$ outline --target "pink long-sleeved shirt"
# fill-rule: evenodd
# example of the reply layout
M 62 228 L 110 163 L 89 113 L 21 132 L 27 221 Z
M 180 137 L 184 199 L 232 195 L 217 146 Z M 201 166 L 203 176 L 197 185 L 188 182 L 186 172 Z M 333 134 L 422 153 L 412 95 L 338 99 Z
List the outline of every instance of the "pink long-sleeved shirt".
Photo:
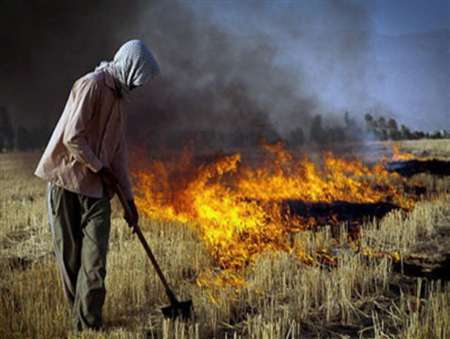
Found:
M 111 168 L 118 180 L 119 184 L 129 199 L 133 197 L 128 171 L 128 158 L 125 132 L 126 118 L 121 108 L 121 102 L 116 90 L 114 78 L 105 70 L 98 70 L 84 76 L 75 82 L 63 112 L 60 118 L 35 172 L 38 177 L 70 191 L 92 197 L 100 198 L 105 195 L 102 181 L 97 172 L 104 166 Z

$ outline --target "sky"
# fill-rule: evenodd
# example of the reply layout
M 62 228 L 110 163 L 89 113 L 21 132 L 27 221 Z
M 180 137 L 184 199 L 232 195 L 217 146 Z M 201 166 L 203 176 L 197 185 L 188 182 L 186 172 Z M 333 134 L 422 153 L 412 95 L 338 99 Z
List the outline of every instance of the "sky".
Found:
M 430 31 L 444 29 L 450 29 L 450 1 L 446 0 L 374 0 L 374 14 L 373 18 L 375 27 L 377 33 L 395 35 Z
M 370 12 L 370 19 L 376 32 L 380 34 L 395 35 L 423 32 L 444 29 L 450 29 L 450 1 L 446 0 L 358 0 L 354 1 L 346 1 L 359 4 L 365 8 Z M 292 0 L 270 1 L 264 0 L 262 1 L 272 12 L 284 11 L 299 7 L 317 17 L 317 16 L 324 4 L 328 3 L 331 1 L 313 0 L 304 1 Z M 235 1 L 222 1 L 219 6 L 217 1 L 211 1 L 199 0 L 190 2 L 195 6 L 216 8 L 230 23 L 236 23 L 236 17 L 233 18 L 233 9 L 239 11 Z M 317 26 L 327 23 L 322 21 Z

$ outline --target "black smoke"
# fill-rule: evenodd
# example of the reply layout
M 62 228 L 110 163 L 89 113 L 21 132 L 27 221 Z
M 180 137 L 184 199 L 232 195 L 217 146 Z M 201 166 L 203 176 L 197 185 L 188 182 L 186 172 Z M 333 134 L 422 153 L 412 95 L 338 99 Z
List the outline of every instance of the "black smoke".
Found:
M 317 93 L 317 82 L 326 83 L 327 73 L 340 72 L 345 83 L 344 91 L 359 100 L 366 96 L 365 88 L 361 82 L 366 72 L 365 63 L 368 50 L 368 40 L 371 29 L 365 9 L 351 1 L 321 1 L 318 8 L 308 9 L 309 2 L 284 4 L 254 1 L 225 3 L 195 2 L 170 1 L 151 5 L 140 15 L 142 34 L 157 51 L 162 67 L 162 77 L 148 89 L 149 96 L 139 104 L 140 120 L 148 122 L 151 116 L 154 120 L 148 123 L 154 131 L 145 135 L 153 135 L 180 129 L 205 129 L 218 131 L 230 137 L 248 134 L 267 136 L 285 135 L 298 126 L 308 129 L 312 116 L 319 113 L 327 115 L 328 124 L 333 124 L 337 119 L 328 109 Z M 326 27 L 315 27 L 311 22 L 311 14 L 318 14 Z M 316 73 L 307 68 L 309 60 L 314 60 Z M 333 40 L 327 38 L 333 30 Z
M 100 0 L 96 1 L 0 0 L 3 18 L 0 22 L 2 46 L 6 46 L 1 56 L 0 105 L 6 105 L 13 116 L 14 124 L 54 127 L 74 80 L 93 69 L 103 60 L 110 60 L 119 46 L 128 39 L 141 38 L 153 49 L 161 64 L 162 73 L 158 79 L 133 93 L 128 104 L 130 137 L 138 141 L 168 143 L 166 136 L 203 131 L 202 139 L 226 144 L 230 139 L 244 139 L 250 134 L 250 143 L 262 135 L 272 139 L 301 127 L 307 132 L 313 116 L 320 113 L 327 124 L 337 124 L 345 109 L 355 109 L 362 118 L 366 108 L 383 106 L 373 99 L 367 85 L 367 78 L 379 76 L 371 60 L 370 47 L 373 29 L 370 19 L 370 6 L 352 0 L 275 2 L 245 1 L 216 2 L 175 0 L 137 1 Z

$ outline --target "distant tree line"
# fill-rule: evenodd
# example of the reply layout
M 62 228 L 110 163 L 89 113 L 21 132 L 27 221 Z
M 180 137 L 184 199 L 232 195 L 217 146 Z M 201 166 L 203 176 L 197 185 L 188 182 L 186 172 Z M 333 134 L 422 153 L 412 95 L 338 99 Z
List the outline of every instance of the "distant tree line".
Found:
M 325 124 L 320 114 L 315 115 L 307 128 L 300 127 L 294 128 L 286 138 L 287 143 L 292 146 L 299 146 L 307 143 L 321 145 L 364 140 L 369 135 L 378 140 L 397 140 L 430 138 L 434 139 L 445 138 L 450 138 L 450 132 L 443 130 L 430 133 L 411 130 L 403 124 L 399 127 L 396 119 L 381 116 L 375 117 L 370 114 L 365 114 L 365 128 L 360 125 L 349 113 L 345 111 L 342 123 L 333 123 L 330 127 Z M 41 149 L 45 146 L 51 133 L 50 129 L 46 126 L 31 128 L 20 126 L 14 128 L 9 114 L 5 107 L 0 106 L 0 152 L 15 150 L 23 151 Z M 180 146 L 180 140 L 188 139 L 201 145 L 213 143 L 225 144 L 230 143 L 234 146 L 256 145 L 262 136 L 266 140 L 274 140 L 280 137 L 268 122 L 263 124 L 254 124 L 254 129 L 237 130 L 232 134 L 223 135 L 214 131 L 185 131 L 183 135 L 178 135 L 174 137 L 176 147 Z M 170 144 L 169 139 L 162 142 L 166 145 Z
M 0 106 L 0 152 L 5 152 L 14 150 L 25 151 L 39 149 L 43 148 L 48 140 L 51 131 L 48 127 L 44 126 L 33 128 L 28 128 L 19 125 L 17 128 L 14 128 L 9 114 L 5 107 Z
M 450 138 L 450 131 L 442 130 L 433 132 L 413 131 L 409 128 L 402 124 L 401 124 L 399 128 L 397 121 L 392 118 L 386 118 L 382 116 L 375 118 L 370 114 L 366 114 L 365 119 L 366 131 L 372 134 L 376 139 L 381 140 L 396 140 L 419 139 L 427 138 L 432 139 Z
M 350 141 L 357 141 L 363 139 L 363 129 L 358 124 L 354 118 L 352 118 L 349 112 L 345 112 L 343 122 L 342 124 L 335 123 L 330 126 L 326 126 L 321 115 L 319 114 L 315 115 L 312 120 L 307 135 L 302 127 L 298 127 L 291 131 L 287 138 L 287 143 L 294 146 L 297 145 L 302 145 L 306 143 L 318 144 L 319 145 L 327 144 Z
M 450 132 L 445 130 L 432 132 L 414 131 L 402 124 L 399 126 L 396 120 L 392 118 L 386 118 L 382 116 L 375 117 L 370 114 L 365 114 L 365 127 L 361 126 L 348 112 L 345 112 L 342 124 L 335 123 L 328 127 L 324 122 L 320 114 L 314 116 L 308 128 L 304 129 L 301 127 L 294 128 L 287 137 L 288 144 L 295 146 L 302 145 L 307 143 L 320 145 L 353 141 L 360 141 L 365 139 L 369 136 L 378 140 L 400 140 L 429 138 L 430 139 L 450 138 Z

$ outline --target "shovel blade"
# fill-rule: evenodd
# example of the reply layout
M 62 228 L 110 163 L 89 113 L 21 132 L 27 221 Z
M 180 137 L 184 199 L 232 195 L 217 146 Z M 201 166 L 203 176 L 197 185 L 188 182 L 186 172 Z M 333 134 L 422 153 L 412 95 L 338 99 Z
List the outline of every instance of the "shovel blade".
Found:
M 178 302 L 165 307 L 161 308 L 161 310 L 165 318 L 176 319 L 176 318 L 180 318 L 186 320 L 192 317 L 193 307 L 192 300 L 188 300 L 186 301 Z

